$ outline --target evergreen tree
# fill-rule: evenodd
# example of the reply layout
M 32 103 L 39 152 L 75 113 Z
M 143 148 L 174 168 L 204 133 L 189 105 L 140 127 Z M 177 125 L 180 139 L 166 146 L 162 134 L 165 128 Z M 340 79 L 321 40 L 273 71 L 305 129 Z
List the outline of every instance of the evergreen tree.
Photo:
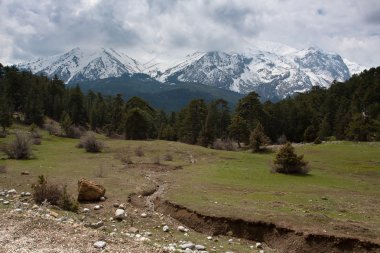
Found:
M 123 122 L 123 113 L 124 101 L 121 94 L 117 94 L 113 101 L 112 106 L 111 112 L 111 116 L 110 131 L 113 132 L 117 133 L 121 133 L 122 126 Z
M 289 142 L 282 146 L 281 148 L 277 154 L 275 158 L 273 167 L 274 171 L 275 172 L 289 174 L 307 174 L 310 170 L 307 164 L 308 163 L 303 160 L 303 155 L 298 156 L 295 154 L 293 146 Z
M 87 117 L 85 108 L 84 103 L 84 96 L 78 84 L 75 88 L 71 89 L 69 95 L 68 112 L 73 123 L 73 124 L 78 125 L 84 125 L 87 121 Z
M 180 117 L 179 137 L 181 141 L 191 144 L 197 143 L 199 137 L 201 132 L 204 128 L 206 115 L 207 115 L 207 109 L 203 99 L 199 99 L 195 100 L 192 100 L 187 107 L 182 110 Z
M 65 133 L 66 137 L 69 133 L 69 130 L 73 123 L 69 115 L 69 114 L 64 111 L 63 112 L 61 116 L 60 123 L 60 125 L 62 129 Z
M 2 132 L 5 133 L 6 128 L 11 126 L 12 124 L 12 110 L 10 105 L 8 101 L 5 96 L 0 96 L 0 125 L 2 128 Z
M 262 126 L 260 122 L 259 122 L 254 130 L 254 131 L 251 132 L 250 139 L 250 146 L 252 150 L 252 152 L 259 152 L 263 149 L 261 147 L 266 145 L 270 142 L 269 138 L 265 135 L 263 126 Z
M 241 117 L 239 116 L 234 116 L 229 127 L 229 135 L 233 140 L 237 141 L 239 148 L 241 147 L 241 142 L 248 143 L 249 136 L 250 132 L 249 131 L 247 122 Z
M 149 119 L 149 115 L 144 111 L 138 108 L 134 108 L 134 109 L 129 110 L 126 116 L 125 131 L 125 138 L 127 139 L 131 139 L 138 140 L 147 139 L 149 135 L 149 130 L 151 126 L 152 123 Z
M 253 130 L 259 121 L 260 122 L 265 122 L 265 117 L 266 117 L 265 113 L 263 109 L 263 105 L 260 103 L 259 96 L 258 94 L 254 92 L 250 92 L 248 95 L 241 99 L 239 101 L 236 108 L 236 115 L 237 115 L 241 117 L 247 122 L 249 130 Z

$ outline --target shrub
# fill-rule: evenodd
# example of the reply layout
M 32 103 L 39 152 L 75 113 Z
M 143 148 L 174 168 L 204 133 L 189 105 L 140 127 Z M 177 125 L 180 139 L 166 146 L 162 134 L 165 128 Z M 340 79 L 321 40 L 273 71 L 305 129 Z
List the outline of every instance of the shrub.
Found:
M 314 140 L 314 144 L 321 144 L 322 142 L 320 138 L 318 137 Z
M 80 143 L 82 147 L 86 150 L 86 152 L 96 153 L 101 152 L 104 147 L 104 143 L 101 141 L 97 140 L 94 133 L 90 132 L 85 135 L 81 137 Z
M 308 168 L 308 163 L 303 160 L 303 155 L 298 156 L 295 154 L 293 146 L 288 142 L 280 149 L 275 158 L 273 166 L 273 171 L 275 172 L 289 174 L 307 174 L 310 170 L 309 166 Z
M 73 212 L 77 212 L 79 208 L 79 204 L 78 201 L 67 193 L 67 185 L 64 185 L 61 197 L 59 201 L 58 206 L 65 210 Z
M 58 185 L 50 184 L 48 184 L 47 179 L 42 175 L 41 174 L 38 178 L 38 183 L 34 185 L 32 185 L 33 193 L 33 197 L 34 201 L 38 204 L 40 204 L 46 201 L 53 205 L 58 205 L 62 195 L 62 191 Z
M 121 148 L 116 154 L 115 158 L 120 160 L 123 164 L 131 164 L 133 163 L 130 154 L 129 156 L 129 152 L 128 148 Z
M 168 153 L 165 153 L 163 157 L 164 161 L 173 161 L 173 157 L 170 153 L 166 152 Z
M 16 139 L 5 148 L 5 152 L 11 160 L 12 159 L 28 159 L 32 156 L 31 145 L 31 137 L 23 133 L 18 132 L 17 134 L 16 132 Z
M 7 135 L 6 131 L 0 131 L 0 138 L 5 138 Z
M 52 121 L 50 123 L 44 124 L 43 128 L 47 131 L 48 131 L 49 135 L 53 135 L 57 136 L 61 135 L 61 131 L 62 132 L 60 127 L 59 124 L 56 123 Z
M 34 145 L 41 145 L 42 141 L 40 138 L 34 138 L 36 139 L 32 139 L 34 140 L 32 141 Z
M 46 178 L 42 175 L 39 175 L 37 184 L 32 185 L 33 193 L 33 199 L 37 204 L 41 204 L 45 202 L 49 202 L 50 204 L 55 205 L 63 209 L 68 211 L 77 212 L 79 208 L 79 205 L 76 199 L 75 199 L 67 193 L 67 186 L 65 185 L 62 187 L 58 185 L 48 183 Z
M 265 148 L 261 147 L 267 145 L 270 141 L 268 137 L 265 135 L 263 127 L 261 124 L 262 123 L 258 123 L 255 129 L 251 132 L 250 137 L 250 146 L 252 150 L 252 152 L 259 152 L 263 150 Z
M 105 170 L 103 165 L 100 165 L 98 169 L 98 170 L 95 171 L 95 177 L 102 178 L 106 177 L 105 176 Z
M 66 131 L 66 137 L 71 138 L 77 139 L 81 138 L 81 137 L 83 134 L 83 130 L 80 128 L 73 125 L 69 127 Z
M 7 167 L 4 165 L 0 165 L 0 174 L 8 173 L 7 172 Z
M 236 151 L 238 147 L 238 145 L 230 139 L 215 139 L 212 145 L 213 149 L 222 150 L 232 151 Z
M 157 156 L 153 158 L 153 164 L 160 165 L 160 160 L 159 156 Z
M 140 146 L 138 146 L 135 150 L 135 155 L 139 157 L 140 157 L 144 156 L 144 152 L 142 147 Z

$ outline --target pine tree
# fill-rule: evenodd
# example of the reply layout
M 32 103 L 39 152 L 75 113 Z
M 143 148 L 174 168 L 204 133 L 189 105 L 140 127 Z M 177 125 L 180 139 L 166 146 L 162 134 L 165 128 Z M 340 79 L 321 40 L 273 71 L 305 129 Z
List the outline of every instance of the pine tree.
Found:
M 241 142 L 248 143 L 249 139 L 249 131 L 247 122 L 241 117 L 237 115 L 233 117 L 231 123 L 229 127 L 229 137 L 236 141 L 237 141 L 239 148 L 241 147 Z
M 263 126 L 262 126 L 260 122 L 259 122 L 254 130 L 254 131 L 251 132 L 250 139 L 250 146 L 252 150 L 252 152 L 259 152 L 263 149 L 261 147 L 266 145 L 270 142 L 269 138 L 265 135 Z
M 147 139 L 149 135 L 149 130 L 152 124 L 153 124 L 150 119 L 149 115 L 144 111 L 138 108 L 134 108 L 134 109 L 129 110 L 126 116 L 125 131 L 125 138 L 127 139 L 131 139 L 138 140 Z
M 295 154 L 293 146 L 289 142 L 284 145 L 281 148 L 277 154 L 275 158 L 273 168 L 274 172 L 282 173 L 287 174 L 307 174 L 310 170 L 307 162 L 303 160 L 303 155 L 298 156 Z
M 12 112 L 11 107 L 8 101 L 5 97 L 6 96 L 0 96 L 0 125 L 2 128 L 2 132 L 5 133 L 6 128 L 11 126 L 12 124 Z

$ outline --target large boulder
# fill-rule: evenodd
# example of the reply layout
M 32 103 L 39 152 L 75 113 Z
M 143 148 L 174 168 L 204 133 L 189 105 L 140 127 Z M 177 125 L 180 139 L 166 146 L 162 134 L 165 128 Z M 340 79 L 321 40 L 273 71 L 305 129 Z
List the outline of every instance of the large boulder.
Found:
M 104 196 L 106 191 L 104 187 L 98 183 L 89 180 L 84 178 L 83 178 L 78 181 L 78 201 L 96 201 L 100 200 L 100 198 Z

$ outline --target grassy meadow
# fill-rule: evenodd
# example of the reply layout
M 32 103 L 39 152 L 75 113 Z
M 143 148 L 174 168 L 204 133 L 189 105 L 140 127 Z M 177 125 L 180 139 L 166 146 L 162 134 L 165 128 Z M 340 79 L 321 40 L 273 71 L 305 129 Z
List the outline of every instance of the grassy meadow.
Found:
M 43 136 L 42 144 L 33 146 L 33 160 L 8 160 L 4 154 L 0 155 L 0 165 L 5 164 L 8 171 L 0 175 L 0 188 L 15 188 L 20 191 L 31 191 L 31 184 L 36 182 L 37 176 L 43 174 L 51 181 L 67 184 L 72 195 L 76 193 L 78 179 L 85 177 L 101 182 L 107 189 L 106 195 L 113 201 L 126 201 L 130 193 L 153 187 L 152 183 L 146 179 L 144 173 L 128 169 L 128 165 L 123 164 L 119 154 L 127 155 L 134 164 L 155 163 L 158 156 L 161 164 L 179 166 L 183 169 L 158 174 L 162 181 L 167 181 L 169 186 L 165 198 L 204 214 L 234 217 L 250 220 L 259 220 L 270 221 L 304 231 L 309 231 L 358 236 L 369 239 L 380 240 L 380 143 L 361 143 L 343 142 L 325 143 L 318 145 L 297 145 L 296 152 L 304 155 L 311 168 L 309 175 L 299 176 L 270 173 L 271 163 L 276 153 L 253 154 L 249 151 L 231 152 L 214 150 L 175 142 L 161 141 L 130 141 L 109 139 L 99 136 L 106 144 L 104 151 L 98 154 L 86 153 L 84 149 L 75 148 L 80 140 L 51 136 L 41 130 Z M 15 136 L 11 135 L 0 140 L 0 146 L 8 143 Z M 141 146 L 145 156 L 137 156 L 134 151 Z M 164 154 L 170 154 L 174 161 L 165 161 Z M 28 129 L 17 125 L 11 132 Z M 20 175 L 25 170 L 30 172 L 29 176 Z

